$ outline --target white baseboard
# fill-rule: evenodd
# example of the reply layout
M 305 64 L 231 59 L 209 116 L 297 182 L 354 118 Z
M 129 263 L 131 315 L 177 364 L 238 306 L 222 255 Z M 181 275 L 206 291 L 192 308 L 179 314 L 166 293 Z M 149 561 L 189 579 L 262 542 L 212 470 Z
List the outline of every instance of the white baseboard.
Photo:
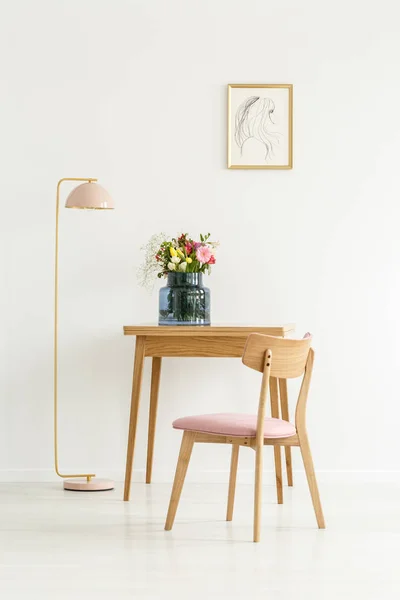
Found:
M 359 483 L 391 483 L 400 484 L 400 471 L 383 471 L 363 470 L 356 471 L 320 470 L 316 473 L 319 483 L 333 483 L 348 484 Z M 0 483 L 15 483 L 22 482 L 29 483 L 48 482 L 46 483 L 61 481 L 52 469 L 0 469 Z M 187 481 L 194 483 L 227 483 L 229 476 L 229 470 L 198 470 L 187 475 Z M 115 470 L 93 469 L 98 477 L 110 478 L 121 483 L 124 479 L 124 470 Z M 173 478 L 173 470 L 164 471 L 155 469 L 153 475 L 153 483 L 171 483 Z M 254 471 L 239 469 L 237 483 L 250 484 L 254 482 Z M 132 482 L 144 482 L 145 478 L 144 468 L 133 471 Z M 274 473 L 270 470 L 264 472 L 265 483 L 274 484 Z M 294 471 L 294 479 L 298 482 L 305 482 L 305 476 L 304 471 Z M 69 472 L 78 472 L 71 469 Z

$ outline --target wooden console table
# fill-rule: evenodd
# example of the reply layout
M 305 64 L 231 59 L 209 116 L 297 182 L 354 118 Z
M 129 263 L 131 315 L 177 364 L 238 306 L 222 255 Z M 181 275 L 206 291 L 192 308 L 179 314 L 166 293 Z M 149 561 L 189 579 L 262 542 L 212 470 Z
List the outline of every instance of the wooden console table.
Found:
M 130 495 L 131 480 L 142 379 L 144 357 L 152 357 L 152 368 L 148 436 L 146 483 L 151 482 L 157 409 L 162 357 L 241 357 L 248 334 L 255 332 L 270 335 L 283 337 L 294 331 L 294 324 L 271 326 L 167 326 L 150 325 L 124 326 L 124 335 L 136 336 L 136 344 L 134 360 L 132 392 L 125 479 L 124 500 L 128 502 Z M 283 419 L 289 420 L 286 380 L 279 380 L 281 415 Z M 292 485 L 291 447 L 285 447 L 288 484 Z M 271 387 L 271 394 L 278 395 L 278 386 L 276 381 Z

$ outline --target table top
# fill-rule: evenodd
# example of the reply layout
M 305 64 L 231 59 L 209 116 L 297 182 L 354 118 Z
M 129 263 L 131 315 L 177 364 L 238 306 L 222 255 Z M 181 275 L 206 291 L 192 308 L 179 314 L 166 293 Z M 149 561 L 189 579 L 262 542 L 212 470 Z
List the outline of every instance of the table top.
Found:
M 276 336 L 286 336 L 289 332 L 294 331 L 296 325 L 292 324 L 262 325 L 218 324 L 206 326 L 162 326 L 155 324 L 144 324 L 142 325 L 132 325 L 124 326 L 124 335 L 141 336 L 194 336 L 207 337 L 221 336 L 228 337 L 243 336 L 252 333 L 258 333 Z

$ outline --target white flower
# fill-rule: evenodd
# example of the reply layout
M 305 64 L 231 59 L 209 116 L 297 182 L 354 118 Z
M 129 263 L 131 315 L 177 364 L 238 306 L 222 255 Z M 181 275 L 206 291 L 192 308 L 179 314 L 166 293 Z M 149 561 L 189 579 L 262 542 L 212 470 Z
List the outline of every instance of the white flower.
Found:
M 177 264 L 179 264 L 181 260 L 178 256 L 172 256 L 171 258 L 171 262 Z
M 152 236 L 146 245 L 140 249 L 144 251 L 145 255 L 143 264 L 139 268 L 137 274 L 139 284 L 145 287 L 150 293 L 154 287 L 154 283 L 157 279 L 157 275 L 160 270 L 160 265 L 155 257 L 160 247 L 160 246 L 167 237 L 165 233 L 160 233 Z
M 173 262 L 169 262 L 168 265 L 168 269 L 172 271 L 176 270 L 175 269 L 175 264 Z
M 215 242 L 209 241 L 206 243 L 214 250 L 215 250 L 220 246 L 220 242 L 218 241 Z
M 187 263 L 186 262 L 182 262 L 179 266 L 178 268 L 180 270 L 178 271 L 185 272 L 187 267 Z

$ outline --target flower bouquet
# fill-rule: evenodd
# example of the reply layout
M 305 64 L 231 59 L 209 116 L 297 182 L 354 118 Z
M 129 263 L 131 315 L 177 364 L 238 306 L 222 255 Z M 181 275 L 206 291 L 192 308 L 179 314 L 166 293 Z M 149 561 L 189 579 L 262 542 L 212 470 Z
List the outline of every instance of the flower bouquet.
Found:
M 159 325 L 210 325 L 210 290 L 203 286 L 203 273 L 211 273 L 211 266 L 216 263 L 215 252 L 218 243 L 210 241 L 210 234 L 200 235 L 200 241 L 195 241 L 186 234 L 182 234 L 178 237 L 167 240 L 164 235 L 152 237 L 145 249 L 146 255 L 145 261 L 139 273 L 140 282 L 144 285 L 148 286 L 153 283 L 154 276 L 167 278 L 167 286 L 160 289 L 159 306 Z

